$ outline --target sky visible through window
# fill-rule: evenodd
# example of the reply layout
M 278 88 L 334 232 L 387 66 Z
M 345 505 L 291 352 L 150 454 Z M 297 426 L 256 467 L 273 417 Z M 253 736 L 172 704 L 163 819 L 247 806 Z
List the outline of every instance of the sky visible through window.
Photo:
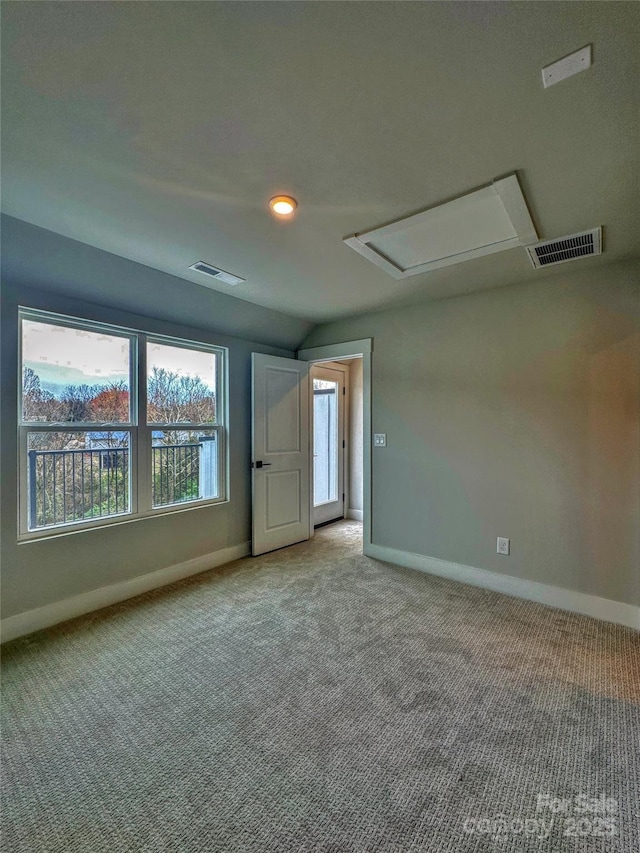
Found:
M 164 369 L 180 376 L 198 377 L 208 389 L 215 391 L 215 359 L 211 353 L 165 345 L 150 341 L 147 347 L 147 372 L 151 375 L 153 368 Z
M 119 382 L 129 385 L 130 343 L 128 338 L 25 319 L 23 323 L 22 355 L 24 367 L 30 368 L 40 377 L 41 387 L 57 396 L 69 385 L 108 385 Z M 210 353 L 148 342 L 148 372 L 154 367 L 164 369 L 180 376 L 198 376 L 210 390 L 215 390 L 215 360 Z
M 104 385 L 124 381 L 128 387 L 129 377 L 130 343 L 127 338 L 24 319 L 23 324 L 22 355 L 24 367 L 30 368 L 40 377 L 42 388 L 56 395 L 69 385 Z

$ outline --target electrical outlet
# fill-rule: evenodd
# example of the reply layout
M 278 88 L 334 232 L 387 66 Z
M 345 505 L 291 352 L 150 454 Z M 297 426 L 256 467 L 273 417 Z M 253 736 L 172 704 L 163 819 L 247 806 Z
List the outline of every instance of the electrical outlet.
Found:
M 374 434 L 374 446 L 379 447 L 386 447 L 386 434 Z
M 510 555 L 510 539 L 501 537 L 497 537 L 497 553 L 503 555 Z

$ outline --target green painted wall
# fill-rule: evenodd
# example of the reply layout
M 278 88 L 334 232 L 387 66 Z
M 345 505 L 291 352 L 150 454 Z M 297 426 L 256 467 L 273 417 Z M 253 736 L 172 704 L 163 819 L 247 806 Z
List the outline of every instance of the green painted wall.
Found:
M 291 356 L 311 324 L 172 277 L 3 216 L 2 322 L 1 551 L 3 585 L 2 614 L 4 618 L 242 543 L 250 539 L 251 486 L 250 473 L 250 355 L 252 351 Z M 82 532 L 41 541 L 17 542 L 17 314 L 18 304 L 159 333 L 218 344 L 229 348 L 229 404 L 230 502 Z M 230 329 L 240 336 L 229 337 Z
M 387 448 L 373 450 L 372 523 L 373 543 L 630 603 L 640 603 L 640 264 L 635 263 L 596 269 L 580 262 L 559 268 L 555 277 L 536 285 L 517 286 L 367 315 L 318 327 L 304 341 L 306 347 L 368 337 L 374 338 L 372 370 L 373 432 L 387 432 Z M 511 538 L 511 557 L 496 555 L 496 536 Z

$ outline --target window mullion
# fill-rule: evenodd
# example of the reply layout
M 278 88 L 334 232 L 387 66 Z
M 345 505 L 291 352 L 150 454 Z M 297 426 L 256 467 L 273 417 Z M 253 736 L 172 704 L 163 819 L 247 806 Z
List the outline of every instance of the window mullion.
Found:
M 28 510 L 28 469 L 26 463 L 18 465 L 19 480 L 18 487 L 18 530 L 20 535 L 27 534 L 29 529 Z M 19 433 L 19 460 L 27 460 L 27 428 L 20 426 L 18 431 Z
M 147 336 L 143 334 L 137 335 L 138 347 L 137 394 L 137 492 L 138 500 L 137 513 L 148 513 L 152 507 L 152 483 L 151 458 L 152 432 L 147 423 Z

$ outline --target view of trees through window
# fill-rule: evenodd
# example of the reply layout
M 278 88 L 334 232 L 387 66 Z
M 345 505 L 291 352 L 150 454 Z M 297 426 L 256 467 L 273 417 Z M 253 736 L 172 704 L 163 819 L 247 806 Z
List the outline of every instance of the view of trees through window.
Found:
M 61 388 L 57 395 L 51 391 L 44 389 L 39 374 L 31 367 L 25 366 L 23 370 L 23 420 L 30 422 L 53 423 L 129 423 L 130 394 L 126 383 L 122 380 L 111 382 L 106 385 L 93 384 L 68 385 Z
M 22 423 L 32 425 L 26 434 L 29 530 L 131 512 L 131 474 L 132 432 L 148 424 L 151 448 L 151 507 L 158 507 L 219 496 L 218 431 L 209 427 L 218 424 L 216 388 L 218 353 L 186 346 L 175 346 L 151 339 L 147 343 L 147 411 L 138 413 L 130 388 L 132 336 L 118 335 L 24 318 L 22 333 Z M 73 424 L 77 429 L 60 429 Z

